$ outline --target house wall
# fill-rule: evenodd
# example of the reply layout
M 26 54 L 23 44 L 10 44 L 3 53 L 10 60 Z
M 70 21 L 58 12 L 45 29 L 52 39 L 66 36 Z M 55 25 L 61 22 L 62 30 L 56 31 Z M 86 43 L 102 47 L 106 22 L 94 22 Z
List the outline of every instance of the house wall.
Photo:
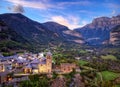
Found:
M 7 74 L 2 75 L 4 74 L 0 75 L 0 84 L 7 81 Z
M 30 68 L 25 68 L 24 71 L 24 73 L 31 73 L 32 71 L 32 69 Z
M 47 68 L 46 64 L 39 64 L 38 67 L 39 71 L 38 69 L 39 73 L 47 73 Z
M 76 65 L 75 64 L 71 64 L 65 63 L 67 64 L 63 63 L 65 64 L 61 64 L 61 72 L 64 73 L 69 73 L 73 71 L 73 69 L 77 68 L 76 67 Z
M 2 64 L 0 64 L 0 72 L 4 72 L 5 70 L 5 66 Z
M 34 69 L 31 71 L 35 74 L 38 74 L 38 69 Z

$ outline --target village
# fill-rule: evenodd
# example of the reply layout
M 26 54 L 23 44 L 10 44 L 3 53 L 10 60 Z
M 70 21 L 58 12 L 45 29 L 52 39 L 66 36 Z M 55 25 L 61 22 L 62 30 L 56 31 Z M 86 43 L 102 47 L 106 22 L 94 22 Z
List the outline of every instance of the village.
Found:
M 74 68 L 77 72 L 80 72 L 80 68 L 74 63 L 62 63 L 58 66 L 59 65 L 55 65 L 55 63 L 52 59 L 52 53 L 50 52 L 43 52 L 45 53 L 41 52 L 43 53 L 33 54 L 31 53 L 17 54 L 13 56 L 3 57 L 2 55 L 0 58 L 0 84 L 7 83 L 9 84 L 13 83 L 17 83 L 25 80 L 28 80 L 28 76 L 34 74 L 32 75 L 37 74 L 46 74 L 49 76 L 47 77 L 52 77 L 52 73 L 55 72 L 58 74 L 63 74 L 72 72 Z M 13 76 L 18 76 L 16 79 L 15 77 L 11 77 L 11 74 L 15 75 Z M 19 78 L 18 78 L 19 76 L 21 77 Z
M 16 53 L 15 55 L 7 56 L 0 55 L 0 87 L 4 86 L 5 84 L 5 87 L 27 87 L 58 87 L 56 86 L 63 87 L 88 87 L 89 85 L 93 86 L 91 85 L 94 83 L 95 87 L 97 87 L 100 85 L 108 85 L 106 84 L 113 85 L 120 84 L 120 68 L 119 61 L 112 56 L 110 57 L 110 55 L 106 53 L 107 54 L 103 54 L 101 50 L 101 52 L 90 49 L 82 50 L 82 48 L 79 52 L 78 54 L 77 51 L 73 51 L 51 50 L 54 52 L 47 50 L 43 52 L 35 53 L 30 52 Z M 110 82 L 105 82 L 108 80 Z M 113 57 L 112 59 L 109 58 Z M 97 82 L 98 83 L 95 83 L 93 82 Z M 99 83 L 102 82 L 102 84 Z M 34 86 L 37 85 L 39 86 Z M 106 75 L 106 79 L 105 77 Z

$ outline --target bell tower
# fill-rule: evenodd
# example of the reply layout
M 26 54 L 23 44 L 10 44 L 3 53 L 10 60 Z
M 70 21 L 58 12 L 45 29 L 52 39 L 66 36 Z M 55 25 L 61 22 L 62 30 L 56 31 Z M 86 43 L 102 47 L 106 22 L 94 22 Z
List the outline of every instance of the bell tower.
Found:
M 46 60 L 47 72 L 50 73 L 51 73 L 52 69 L 52 56 L 51 52 L 47 52 L 46 56 Z

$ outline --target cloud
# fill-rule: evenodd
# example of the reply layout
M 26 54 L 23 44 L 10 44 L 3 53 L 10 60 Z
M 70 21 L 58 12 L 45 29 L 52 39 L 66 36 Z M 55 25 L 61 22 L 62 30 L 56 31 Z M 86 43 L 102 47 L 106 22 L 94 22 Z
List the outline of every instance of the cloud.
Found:
M 110 3 L 106 3 L 108 4 L 103 4 L 106 6 L 113 9 L 119 9 L 120 7 L 120 5 L 118 4 Z
M 8 10 L 12 11 L 16 13 L 24 13 L 25 12 L 23 6 L 21 5 L 15 5 L 12 7 L 8 7 Z
M 46 9 L 54 7 L 53 6 L 53 5 L 47 3 L 46 4 L 47 0 L 42 0 L 38 1 L 36 0 L 32 1 L 18 0 L 5 0 L 16 5 L 18 5 L 18 4 L 24 7 L 32 8 L 39 9 Z
M 84 10 L 79 10 L 78 12 L 82 13 L 83 14 L 91 14 L 89 15 L 95 14 L 95 12 Z
M 86 6 L 93 4 L 91 2 L 87 1 L 79 1 L 75 2 L 62 2 L 57 5 L 61 6 L 72 5 L 80 5 L 84 6 L 88 5 Z
M 86 6 L 87 4 L 87 6 L 93 4 L 91 2 L 87 1 L 81 1 L 75 2 L 77 1 L 73 2 L 64 2 L 66 1 L 62 2 L 55 2 L 53 3 L 49 1 L 51 0 L 30 0 L 32 1 L 26 0 L 5 0 L 7 1 L 14 4 L 19 4 L 23 6 L 24 7 L 33 8 L 37 9 L 41 9 L 46 10 L 50 8 L 57 9 L 63 9 L 67 6 L 71 6 L 76 5 Z
M 111 15 L 115 15 L 116 13 L 116 11 L 114 9 L 111 14 Z
M 72 16 L 65 17 L 61 16 L 52 16 L 50 20 L 48 21 L 53 21 L 59 23 L 59 24 L 64 25 L 70 28 L 71 29 L 73 29 L 84 26 L 84 25 L 88 23 L 84 21 L 81 22 L 81 24 L 79 24 L 79 18 Z

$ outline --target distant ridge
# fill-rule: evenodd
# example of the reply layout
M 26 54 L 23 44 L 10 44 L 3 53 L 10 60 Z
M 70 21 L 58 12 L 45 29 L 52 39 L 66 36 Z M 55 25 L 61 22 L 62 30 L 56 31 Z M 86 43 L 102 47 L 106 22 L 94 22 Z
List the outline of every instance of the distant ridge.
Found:
M 30 19 L 27 17 L 19 13 L 7 13 L 5 14 L 0 14 L 0 20 L 4 22 L 8 27 L 9 28 L 16 32 L 18 35 L 22 37 L 26 40 L 31 44 L 37 48 L 39 47 L 43 48 L 49 46 L 47 45 L 52 44 L 52 46 L 57 45 L 59 45 L 61 43 L 65 45 L 69 44 L 67 43 L 74 44 L 83 44 L 84 42 L 84 41 L 81 35 L 74 31 L 69 30 L 67 27 L 54 22 L 39 23 Z M 74 33 L 73 35 L 72 32 Z M 67 30 L 67 34 L 66 32 Z M 69 31 L 70 33 L 68 33 Z
M 109 40 L 110 36 L 110 32 L 112 28 L 118 25 L 120 25 L 120 15 L 116 15 L 118 16 L 113 16 L 112 18 L 106 17 L 102 17 L 96 18 L 92 21 L 93 22 L 84 26 L 85 27 L 75 29 L 74 31 L 76 31 L 82 34 L 82 35 L 87 43 L 91 45 L 101 45 L 105 42 L 103 41 Z

